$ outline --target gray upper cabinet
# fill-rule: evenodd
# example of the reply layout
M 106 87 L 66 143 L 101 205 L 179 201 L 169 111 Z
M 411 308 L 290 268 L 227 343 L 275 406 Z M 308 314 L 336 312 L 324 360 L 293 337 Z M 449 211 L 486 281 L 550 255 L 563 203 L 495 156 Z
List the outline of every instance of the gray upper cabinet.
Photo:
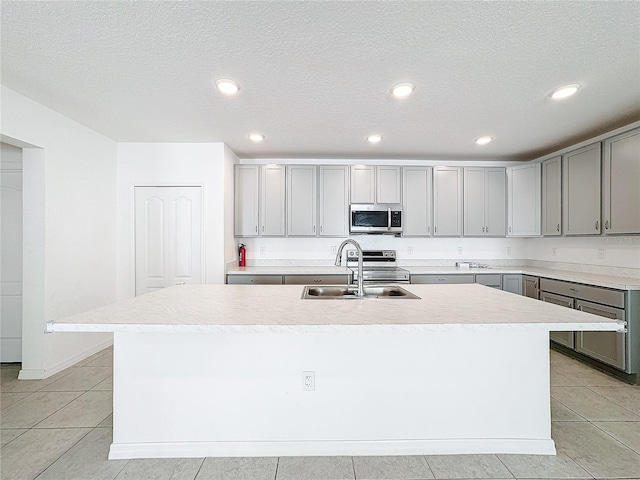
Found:
M 286 192 L 285 173 L 285 166 L 281 165 L 262 165 L 261 186 L 260 219 L 260 234 L 264 236 L 285 236 L 285 196 Z
M 236 236 L 258 236 L 259 232 L 259 166 L 255 165 L 236 165 L 235 170 L 234 189 L 235 187 L 234 212 L 234 231 Z
M 504 236 L 506 220 L 506 176 L 504 168 L 464 167 L 464 236 Z
M 432 168 L 428 167 L 413 166 L 403 168 L 403 185 L 402 189 L 403 197 L 403 236 L 427 236 L 431 235 L 432 223 Z
M 507 215 L 508 227 L 507 236 L 540 236 L 541 212 L 541 184 L 540 163 L 535 163 L 507 168 L 508 200 L 508 211 Z
M 611 138 L 604 142 L 603 195 L 603 210 L 604 232 L 608 234 L 640 234 L 640 128 Z
M 287 187 L 287 234 L 293 236 L 316 236 L 316 220 L 317 190 L 316 186 L 317 174 L 317 167 L 313 166 L 299 165 L 287 165 L 288 178 Z
M 463 172 L 461 167 L 434 167 L 433 172 L 434 206 L 434 236 L 462 236 L 463 195 Z
M 351 203 L 375 203 L 375 166 L 356 165 L 351 167 L 351 194 L 350 192 Z
M 542 164 L 542 234 L 545 236 L 557 236 L 562 234 L 561 216 L 562 214 L 562 199 L 561 195 L 562 187 L 561 181 L 562 177 L 561 172 L 561 156 L 546 160 Z
M 563 227 L 565 235 L 596 235 L 601 233 L 601 143 L 596 143 L 563 155 Z
M 319 166 L 319 232 L 320 236 L 334 236 L 343 237 L 348 236 L 349 232 L 349 167 L 345 166 Z
M 376 166 L 376 202 L 379 203 L 398 204 L 402 203 L 401 188 L 402 179 L 400 166 Z

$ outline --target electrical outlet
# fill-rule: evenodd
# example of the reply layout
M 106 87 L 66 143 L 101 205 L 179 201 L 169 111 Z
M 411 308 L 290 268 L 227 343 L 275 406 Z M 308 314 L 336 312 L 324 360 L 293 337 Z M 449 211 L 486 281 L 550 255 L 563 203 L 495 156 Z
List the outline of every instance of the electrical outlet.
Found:
M 552 256 L 556 257 L 555 256 L 557 255 L 556 247 L 552 247 Z
M 462 255 L 463 253 L 463 248 L 462 246 L 458 246 L 457 249 L 458 255 Z
M 413 248 L 414 247 L 410 246 L 408 247 L 407 248 L 407 254 L 409 255 L 413 255 Z
M 508 255 L 512 255 L 510 254 L 512 253 L 511 246 L 507 246 L 506 248 L 506 252 Z
M 260 253 L 261 255 L 265 255 L 266 251 L 266 247 L 262 246 L 264 247 L 260 247 Z
M 302 374 L 302 390 L 305 391 L 314 391 L 315 389 L 315 372 L 311 371 L 303 371 Z
M 335 246 L 331 246 L 331 253 L 332 255 L 336 255 L 337 251 L 337 246 L 333 245 Z
M 606 255 L 606 250 L 604 249 L 598 249 L 598 259 L 605 259 Z

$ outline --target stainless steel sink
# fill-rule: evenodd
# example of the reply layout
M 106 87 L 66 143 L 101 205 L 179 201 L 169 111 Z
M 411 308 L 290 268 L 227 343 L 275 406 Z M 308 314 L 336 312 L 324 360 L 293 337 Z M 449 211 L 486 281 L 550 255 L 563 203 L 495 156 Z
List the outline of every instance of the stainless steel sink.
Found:
M 387 298 L 392 299 L 419 299 L 421 298 L 397 285 L 379 285 L 363 286 L 364 297 L 357 297 L 357 288 L 353 286 L 345 286 L 305 286 L 303 290 L 302 299 L 356 299 L 360 298 L 369 299 Z

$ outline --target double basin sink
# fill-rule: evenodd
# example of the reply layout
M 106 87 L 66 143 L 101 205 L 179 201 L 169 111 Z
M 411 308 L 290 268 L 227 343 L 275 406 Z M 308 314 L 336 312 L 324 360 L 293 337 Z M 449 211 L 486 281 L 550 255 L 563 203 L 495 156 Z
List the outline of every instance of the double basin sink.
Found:
M 302 299 L 356 299 L 360 298 L 369 299 L 420 299 L 420 297 L 412 293 L 397 285 L 372 285 L 363 287 L 364 294 L 361 298 L 357 294 L 357 287 L 348 285 L 330 285 L 325 286 L 305 286 L 303 292 Z

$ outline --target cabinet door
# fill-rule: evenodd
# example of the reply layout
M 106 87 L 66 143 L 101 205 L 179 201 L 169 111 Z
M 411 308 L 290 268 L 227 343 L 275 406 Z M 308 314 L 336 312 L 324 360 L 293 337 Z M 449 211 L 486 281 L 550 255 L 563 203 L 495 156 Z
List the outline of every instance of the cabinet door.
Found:
M 316 177 L 317 168 L 314 166 L 290 165 L 286 167 L 288 168 L 287 194 L 287 234 L 293 236 L 316 236 Z
M 260 218 L 261 222 L 260 234 L 264 236 L 285 236 L 285 195 L 286 191 L 285 184 L 285 166 L 279 165 L 262 165 L 261 186 Z
M 502 274 L 475 274 L 475 283 L 476 283 L 491 287 L 493 288 L 502 289 Z
M 381 203 L 400 204 L 402 200 L 401 193 L 401 167 L 397 166 L 376 166 L 376 202 Z
M 573 308 L 574 302 L 574 298 L 566 297 L 546 292 L 542 292 L 539 299 L 546 302 L 569 308 Z M 574 332 L 568 331 L 560 331 L 556 332 L 552 331 L 550 334 L 550 339 L 555 342 L 567 347 L 573 349 L 575 345 L 575 339 Z
M 257 236 L 259 227 L 259 166 L 255 165 L 236 165 L 235 172 L 235 187 L 234 198 L 235 196 L 234 228 L 235 236 Z
M 254 285 L 271 285 L 276 284 L 278 285 L 283 283 L 281 275 L 246 275 L 227 275 L 227 284 Z
M 625 340 L 625 334 L 616 332 L 577 332 L 576 347 L 576 351 L 597 359 L 620 369 L 624 370 L 626 363 Z M 576 300 L 576 308 L 582 311 L 607 318 L 625 320 L 624 310 L 597 304 L 580 300 Z
M 319 169 L 320 178 L 319 207 L 319 234 L 322 236 L 335 236 L 344 237 L 348 236 L 349 228 L 349 167 L 343 166 L 321 166 Z
M 640 234 L 640 128 L 609 139 L 604 142 L 604 150 L 603 207 L 605 233 L 618 234 Z
M 485 217 L 485 236 L 505 236 L 506 232 L 506 168 L 485 168 L 485 187 L 484 191 Z
M 475 279 L 473 274 L 468 275 L 464 274 L 441 275 L 427 274 L 420 274 L 416 275 L 411 275 L 411 284 L 469 284 L 474 283 Z
M 597 143 L 563 155 L 563 225 L 566 235 L 576 235 L 599 234 L 601 230 L 601 220 L 600 216 L 601 202 L 601 144 Z
M 521 166 L 507 168 L 508 197 L 508 236 L 535 236 L 540 235 L 540 214 L 541 210 L 540 189 L 540 163 L 534 163 Z
M 351 199 L 351 203 L 375 203 L 375 167 L 372 166 L 356 165 L 351 167 L 351 191 L 350 195 Z
M 504 274 L 502 277 L 502 290 L 517 294 L 522 296 L 522 275 L 518 274 Z
M 539 299 L 539 279 L 540 278 L 526 275 L 522 275 L 522 293 L 524 296 L 536 299 Z
M 463 215 L 464 221 L 464 236 L 484 236 L 485 230 L 485 185 L 484 176 L 485 172 L 484 168 L 465 167 L 463 170 L 464 176 L 464 211 Z
M 403 167 L 403 236 L 430 236 L 432 219 L 431 221 L 432 175 L 432 171 L 431 167 Z
M 542 234 L 546 236 L 557 236 L 562 234 L 561 227 L 561 215 L 562 211 L 561 206 L 561 157 L 560 156 L 547 160 L 542 163 Z
M 463 173 L 461 167 L 434 167 L 434 236 L 460 236 L 462 233 L 462 218 L 463 208 L 462 201 Z

